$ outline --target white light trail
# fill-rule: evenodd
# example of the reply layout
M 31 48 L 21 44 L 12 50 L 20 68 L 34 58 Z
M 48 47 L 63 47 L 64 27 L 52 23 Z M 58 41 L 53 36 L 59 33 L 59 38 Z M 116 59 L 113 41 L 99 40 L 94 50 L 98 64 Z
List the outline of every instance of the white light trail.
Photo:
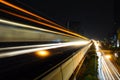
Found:
M 59 34 L 67 36 L 69 36 L 73 37 L 74 36 L 70 35 L 58 32 L 54 31 L 41 28 L 29 25 L 18 23 L 15 22 L 2 19 L 0 19 L 0 23 L 2 23 L 15 26 L 19 27 L 28 28 L 41 31 L 48 32 L 52 33 Z
M 120 78 L 120 74 L 119 74 L 117 69 L 116 68 L 110 60 L 106 60 L 106 61 L 115 75 L 117 78 Z
M 39 48 L 40 47 L 36 48 L 28 49 L 23 50 L 19 50 L 15 51 L 7 52 L 0 53 L 0 58 L 2 58 L 14 56 L 25 54 L 27 54 L 37 51 L 41 50 L 45 50 L 57 48 L 69 46 L 75 46 L 79 44 L 81 46 L 86 45 L 91 42 L 89 41 L 77 41 L 75 42 L 71 42 L 63 43 L 59 43 L 52 45 L 54 44 L 50 45 L 52 44 L 48 44 L 48 47 L 46 43 L 46 46 Z
M 108 80 L 112 79 L 110 80 L 114 80 L 114 78 L 112 74 L 112 72 L 109 67 L 106 63 L 103 57 L 102 62 L 103 68 L 105 68 L 105 71 L 108 75 L 108 77 L 109 75 Z M 104 73 L 103 75 L 105 75 Z M 102 70 L 103 72 L 103 69 Z M 105 80 L 106 80 L 106 79 L 105 78 Z
M 104 52 L 102 52 L 102 51 L 99 47 L 98 43 L 95 41 L 94 40 L 94 44 L 96 48 L 96 52 L 98 57 L 98 75 L 100 80 L 120 80 L 120 74 L 115 66 L 110 60 L 110 58 L 107 58 Z
M 35 45 L 23 46 L 10 47 L 2 48 L 0 48 L 0 52 L 2 50 L 8 50 L 17 49 L 30 48 L 42 47 L 49 46 L 53 46 L 61 44 L 59 43 L 54 43 L 52 44 L 43 44 Z

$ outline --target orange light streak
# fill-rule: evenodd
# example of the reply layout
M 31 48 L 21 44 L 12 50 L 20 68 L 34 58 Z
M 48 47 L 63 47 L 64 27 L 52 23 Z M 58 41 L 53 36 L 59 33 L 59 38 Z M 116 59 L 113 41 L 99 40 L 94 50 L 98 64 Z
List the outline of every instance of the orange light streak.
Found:
M 10 14 L 17 17 L 22 18 L 29 21 L 36 23 L 41 24 L 45 26 L 48 26 L 55 27 L 46 23 L 41 22 L 30 18 L 24 16 L 11 12 L 4 10 L 0 9 L 0 11 Z
M 37 23 L 40 24 L 40 22 L 38 23 L 38 21 L 36 22 L 36 20 L 11 12 L 2 9 L 0 9 L 0 11 L 4 12 L 4 13 L 8 13 L 9 14 L 20 18 L 31 21 L 31 22 L 36 22 Z M 60 32 L 49 31 L 57 34 L 61 34 L 66 36 L 69 36 L 69 37 L 76 37 L 72 35 L 61 33 Z M 38 30 L 40 30 L 37 28 Z M 42 23 L 42 22 L 41 23 Z M 44 23 L 43 24 L 44 24 Z M 36 29 L 36 28 L 35 28 Z
M 1 3 L 2 0 L 0 0 Z
M 48 20 L 39 16 L 28 11 L 19 7 L 12 4 L 3 0 L 0 2 L 2 3 L 13 8 L 25 13 L 26 13 L 35 17 L 46 21 L 50 23 L 51 23 L 51 21 Z M 61 28 L 57 27 L 44 23 L 34 20 L 31 21 L 33 21 L 41 24 L 49 27 L 52 28 L 65 32 L 82 38 L 84 39 L 88 39 L 85 37 L 80 35 L 66 30 Z M 28 19 L 27 17 L 26 19 Z M 53 23 L 54 22 L 52 22 L 52 23 Z
M 53 26 L 48 24 L 32 19 L 21 15 L 11 12 L 1 9 L 0 10 L 1 11 L 5 13 L 8 13 L 9 14 L 23 19 L 36 23 L 41 24 L 47 26 Z M 69 35 L 63 34 L 67 36 L 75 37 L 76 36 Z
M 65 28 L 53 22 L 42 17 L 28 11 L 17 6 L 5 1 L 1 1 L 1 3 L 2 3 L 13 8 L 23 12 L 33 16 L 42 20 L 44 20 L 48 22 L 61 27 L 63 28 Z

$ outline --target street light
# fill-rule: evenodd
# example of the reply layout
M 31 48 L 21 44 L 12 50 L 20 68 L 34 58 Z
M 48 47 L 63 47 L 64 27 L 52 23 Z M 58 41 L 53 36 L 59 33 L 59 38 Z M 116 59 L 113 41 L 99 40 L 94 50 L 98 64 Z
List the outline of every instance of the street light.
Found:
M 114 53 L 115 58 L 116 57 L 120 57 L 118 55 L 118 53 Z
M 37 51 L 34 53 L 38 56 L 42 57 L 46 57 L 50 55 L 49 51 L 45 50 L 39 50 L 41 51 Z
M 111 55 L 106 55 L 105 57 L 108 59 L 112 58 L 111 57 Z

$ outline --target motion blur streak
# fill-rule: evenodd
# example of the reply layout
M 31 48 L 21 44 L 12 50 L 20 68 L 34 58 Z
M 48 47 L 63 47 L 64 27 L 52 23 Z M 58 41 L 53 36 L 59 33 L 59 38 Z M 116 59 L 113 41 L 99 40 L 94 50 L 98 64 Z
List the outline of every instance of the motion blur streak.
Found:
M 106 60 L 107 62 L 114 74 L 117 74 L 115 76 L 119 79 L 120 78 L 120 74 L 118 72 L 116 68 L 110 60 Z
M 42 31 L 49 32 L 57 34 L 66 35 L 64 36 L 69 36 L 73 37 L 74 36 L 70 35 L 58 32 L 54 31 L 41 28 L 39 28 L 32 26 L 24 24 L 14 22 L 2 19 L 0 19 L 0 22 L 3 23 L 12 25 L 26 28 L 29 28 Z
M 0 2 L 2 1 L 4 0 L 0 0 Z
M 17 14 L 4 10 L 0 9 L 0 11 L 10 14 L 14 16 L 16 16 L 23 19 L 36 23 L 41 24 L 45 26 L 48 26 L 55 27 L 49 24 L 38 21 L 24 16 Z
M 41 19 L 48 20 L 46 19 L 45 19 L 39 16 L 28 11 L 19 7 L 14 5 L 10 3 L 5 1 L 1 1 L 1 3 L 2 3 L 13 8 L 28 14 L 36 17 L 40 19 Z M 64 29 L 58 27 L 52 26 L 48 26 L 48 27 L 56 29 L 70 34 L 83 38 L 89 40 L 87 38 L 80 35 L 72 32 L 70 31 L 68 31 Z
M 110 70 L 110 69 L 107 65 L 103 57 L 102 59 L 102 63 L 103 67 L 101 68 L 105 68 L 105 73 L 103 75 L 104 77 L 106 72 L 107 74 L 108 72 L 108 77 L 109 75 L 108 79 L 110 79 L 114 80 L 114 78 L 111 71 Z M 104 79 L 106 80 L 106 78 Z
M 4 1 L 1 0 L 1 4 L 2 3 L 13 8 L 23 12 L 33 16 L 40 19 L 40 20 L 44 20 L 50 23 L 60 27 L 65 28 L 53 22 L 42 17 L 28 11 L 19 7 L 12 4 L 8 2 Z
M 20 18 L 33 22 L 39 24 L 46 26 L 50 26 L 53 27 L 55 26 L 45 23 L 32 19 L 28 17 L 23 16 L 15 13 L 11 12 L 1 9 L 0 10 L 1 11 L 5 13 L 7 13 Z
M 87 44 L 91 42 L 89 41 L 77 41 L 75 42 L 60 43 L 57 43 L 57 45 L 51 46 L 47 46 L 39 48 L 35 48 L 23 50 L 12 51 L 10 52 L 0 53 L 0 58 L 2 58 L 14 56 L 24 54 L 26 54 L 38 51 L 43 50 L 52 49 L 62 47 L 71 46 L 75 46 L 79 44 L 79 46 L 82 46 Z
M 23 46 L 12 47 L 0 48 L 0 50 L 8 50 L 17 49 L 30 48 L 41 47 L 50 46 L 54 46 L 59 44 L 61 43 L 55 43 L 57 44 L 54 43 L 52 44 L 48 44 L 36 45 Z
M 96 47 L 96 52 L 98 57 L 98 75 L 100 80 L 120 80 L 120 74 L 114 64 L 110 60 L 112 57 L 111 58 L 108 58 L 108 55 L 105 55 L 105 53 L 99 48 L 98 43 L 96 41 L 94 41 L 95 47 Z M 109 57 L 110 57 L 110 54 Z M 106 57 L 107 56 L 107 57 Z

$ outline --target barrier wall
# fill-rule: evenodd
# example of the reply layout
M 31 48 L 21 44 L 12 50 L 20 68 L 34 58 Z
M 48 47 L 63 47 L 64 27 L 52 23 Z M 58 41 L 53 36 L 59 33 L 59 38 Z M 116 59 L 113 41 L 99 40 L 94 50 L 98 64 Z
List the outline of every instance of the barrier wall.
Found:
M 89 44 L 89 45 L 83 48 L 75 53 L 74 54 L 72 57 L 62 64 L 57 68 L 55 69 L 47 75 L 46 76 L 41 79 L 43 80 L 69 80 L 69 79 L 75 70 L 78 65 L 82 65 L 80 63 L 84 57 L 86 53 L 92 44 Z M 39 76 L 35 79 L 33 80 L 38 80 L 41 76 Z

